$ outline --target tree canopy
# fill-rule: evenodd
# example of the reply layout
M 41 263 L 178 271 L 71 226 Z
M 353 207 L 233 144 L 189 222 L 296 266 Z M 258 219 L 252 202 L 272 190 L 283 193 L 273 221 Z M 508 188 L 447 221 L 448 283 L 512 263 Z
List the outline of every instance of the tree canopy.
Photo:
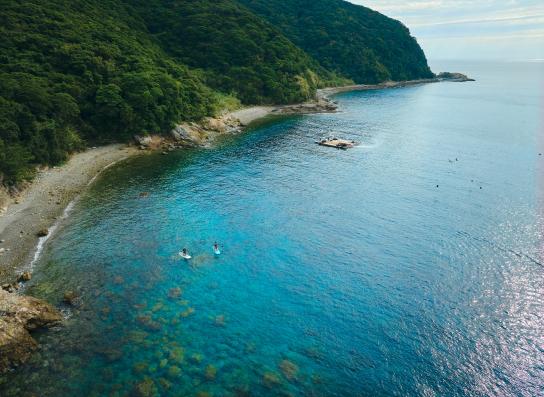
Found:
M 197 120 L 215 113 L 229 97 L 247 104 L 299 103 L 312 97 L 318 87 L 356 81 L 360 82 L 427 77 L 430 73 L 422 51 L 404 26 L 368 9 L 349 5 L 339 0 L 83 0 L 3 0 L 0 5 L 3 22 L 0 27 L 0 182 L 10 184 L 31 176 L 36 164 L 61 164 L 71 152 L 82 149 L 87 145 L 126 140 L 135 134 L 164 133 L 183 120 Z

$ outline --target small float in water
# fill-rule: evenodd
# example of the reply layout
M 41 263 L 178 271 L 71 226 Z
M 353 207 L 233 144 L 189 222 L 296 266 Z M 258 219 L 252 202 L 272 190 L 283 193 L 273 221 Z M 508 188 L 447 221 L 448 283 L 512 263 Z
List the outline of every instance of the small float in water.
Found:
M 331 147 L 344 150 L 355 147 L 356 142 L 354 141 L 347 140 L 335 138 L 329 138 L 327 139 L 323 139 L 319 141 L 316 141 L 317 144 L 321 146 Z

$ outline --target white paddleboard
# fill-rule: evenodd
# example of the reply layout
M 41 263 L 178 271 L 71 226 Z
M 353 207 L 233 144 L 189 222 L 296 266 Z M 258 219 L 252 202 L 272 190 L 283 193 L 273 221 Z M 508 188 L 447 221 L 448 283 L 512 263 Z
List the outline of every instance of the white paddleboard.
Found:
M 217 250 L 214 249 L 214 254 L 216 255 L 220 255 L 221 253 L 221 251 L 219 249 Z
M 182 252 L 179 252 L 179 254 L 182 258 L 187 259 L 191 259 L 191 256 L 187 254 L 183 254 Z

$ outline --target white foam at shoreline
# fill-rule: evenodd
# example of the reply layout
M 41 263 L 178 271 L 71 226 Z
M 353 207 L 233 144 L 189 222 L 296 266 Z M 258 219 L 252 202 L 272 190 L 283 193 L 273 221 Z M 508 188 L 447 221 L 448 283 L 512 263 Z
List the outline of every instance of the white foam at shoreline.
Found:
M 40 257 L 45 247 L 45 244 L 58 228 L 60 226 L 61 222 L 68 218 L 76 202 L 80 196 L 78 195 L 67 205 L 62 214 L 55 222 L 50 228 L 48 233 L 46 236 L 40 237 L 34 253 L 33 258 L 28 265 L 24 267 L 23 271 L 28 271 L 32 272 L 34 270 L 34 266 Z M 102 172 L 120 162 L 121 161 L 126 159 L 128 157 L 124 157 L 120 159 L 109 164 L 104 167 L 95 175 L 91 178 L 87 184 L 88 187 L 93 183 Z
M 36 262 L 37 262 L 45 246 L 45 244 L 48 240 L 54 233 L 59 226 L 62 221 L 68 217 L 74 206 L 76 201 L 77 201 L 77 197 L 70 202 L 64 210 L 62 214 L 55 222 L 51 227 L 48 234 L 46 236 L 40 237 L 32 260 L 29 264 L 25 270 L 32 271 Z

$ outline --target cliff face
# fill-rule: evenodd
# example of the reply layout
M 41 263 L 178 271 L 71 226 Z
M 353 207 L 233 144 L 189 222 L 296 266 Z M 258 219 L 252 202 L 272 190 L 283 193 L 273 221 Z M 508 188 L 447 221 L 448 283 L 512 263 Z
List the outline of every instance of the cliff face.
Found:
M 312 56 L 324 67 L 359 83 L 376 83 L 390 79 L 400 81 L 434 77 L 428 65 L 424 52 L 403 24 L 368 8 L 340 0 L 237 0 L 252 11 L 266 19 L 282 31 L 286 36 Z
M 59 312 L 49 304 L 36 298 L 9 293 L 0 288 L 0 373 L 25 362 L 38 347 L 37 343 L 32 337 L 30 332 L 41 327 L 46 327 L 59 322 L 62 318 Z

